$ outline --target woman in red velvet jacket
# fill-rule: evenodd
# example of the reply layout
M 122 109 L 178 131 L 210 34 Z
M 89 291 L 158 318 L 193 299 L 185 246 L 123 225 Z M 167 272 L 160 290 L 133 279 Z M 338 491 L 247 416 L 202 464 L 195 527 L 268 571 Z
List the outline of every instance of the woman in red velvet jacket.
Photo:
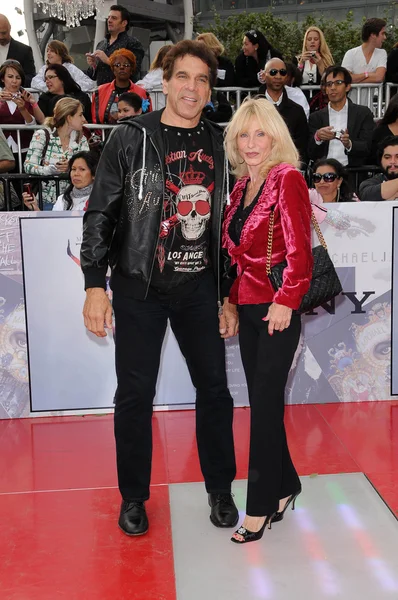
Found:
M 266 526 L 271 527 L 271 523 L 282 519 L 288 504 L 293 503 L 301 490 L 300 481 L 289 454 L 284 425 L 284 394 L 287 378 L 299 340 L 301 328 L 300 316 L 294 312 L 309 288 L 313 265 L 310 228 L 311 212 L 308 190 L 304 179 L 297 169 L 299 157 L 285 124 L 273 105 L 262 97 L 244 101 L 227 128 L 225 141 L 227 156 L 238 179 L 231 195 L 231 204 L 226 208 L 222 246 L 227 249 L 236 276 L 223 309 L 226 320 L 233 319 L 234 305 L 238 305 L 240 351 L 247 381 L 251 411 L 251 433 L 246 516 L 244 522 L 231 539 L 239 544 L 260 539 Z M 266 273 L 266 254 L 271 209 L 275 210 L 271 265 L 287 260 L 282 287 L 275 293 Z

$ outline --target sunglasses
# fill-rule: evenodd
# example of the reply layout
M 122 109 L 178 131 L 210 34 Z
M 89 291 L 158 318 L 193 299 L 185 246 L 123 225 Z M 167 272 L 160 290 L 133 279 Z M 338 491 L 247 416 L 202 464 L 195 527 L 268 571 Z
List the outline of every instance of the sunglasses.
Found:
M 50 80 L 54 79 L 59 77 L 56 75 L 46 75 L 45 78 L 45 80 Z
M 320 183 L 323 179 L 325 183 L 330 183 L 335 181 L 338 177 L 339 176 L 335 173 L 331 172 L 329 172 L 322 174 L 318 173 L 314 173 L 313 175 L 313 179 L 314 183 Z
M 273 77 L 277 75 L 278 73 L 283 77 L 287 75 L 287 70 L 282 68 L 283 69 L 271 69 L 268 71 L 269 75 Z
M 336 80 L 334 81 L 327 81 L 324 85 L 329 88 L 331 88 L 334 86 L 339 86 L 346 83 L 345 82 L 344 80 Z
M 193 210 L 195 210 L 197 214 L 201 216 L 205 216 L 209 214 L 210 210 L 210 206 L 208 202 L 202 200 L 198 200 L 194 203 L 191 201 L 180 201 L 177 206 L 177 210 L 180 215 L 185 217 Z
M 122 67 L 122 66 L 126 68 L 131 67 L 131 64 L 129 63 L 116 63 L 115 62 L 114 67 L 118 68 Z

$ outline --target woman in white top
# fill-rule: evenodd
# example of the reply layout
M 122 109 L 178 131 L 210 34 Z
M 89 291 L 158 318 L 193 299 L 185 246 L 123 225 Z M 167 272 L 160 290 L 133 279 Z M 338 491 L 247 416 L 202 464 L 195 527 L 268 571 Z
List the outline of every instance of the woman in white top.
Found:
M 298 66 L 303 74 L 303 85 L 319 85 L 323 74 L 326 68 L 334 64 L 333 58 L 325 39 L 323 32 L 317 27 L 311 26 L 305 33 L 303 41 L 302 53 L 298 58 Z
M 82 150 L 89 151 L 89 145 L 83 131 L 83 126 L 86 122 L 83 113 L 83 106 L 78 100 L 68 97 L 59 99 L 54 108 L 54 115 L 44 121 L 45 129 L 37 130 L 32 138 L 24 165 L 25 172 L 34 175 L 56 175 L 68 172 L 68 161 L 73 155 Z M 56 200 L 56 190 L 55 181 L 49 181 L 42 184 L 44 210 L 52 210 Z M 66 186 L 66 182 L 60 181 L 60 188 L 62 192 Z
M 69 171 L 70 183 L 62 195 L 59 196 L 53 208 L 53 211 L 75 210 L 84 212 L 87 208 L 89 198 L 92 190 L 98 162 L 98 156 L 90 152 L 82 151 L 75 154 L 69 161 Z M 33 194 L 23 193 L 24 204 L 31 210 L 38 211 L 40 210 L 38 205 L 36 196 Z
M 45 72 L 49 65 L 56 64 L 61 64 L 66 68 L 67 68 L 72 77 L 84 92 L 93 91 L 97 86 L 96 82 L 89 78 L 86 74 L 73 64 L 73 59 L 69 54 L 68 49 L 64 43 L 57 40 L 52 40 L 47 47 L 47 59 L 46 64 L 41 68 L 36 76 L 32 79 L 31 86 L 32 88 L 46 93 L 48 90 L 45 80 Z
M 144 78 L 135 84 L 150 92 L 154 89 L 158 88 L 162 88 L 163 73 L 162 64 L 164 58 L 172 46 L 171 45 L 167 45 L 160 48 L 150 66 L 150 70 Z M 165 107 L 165 96 L 160 91 L 155 94 L 150 94 L 154 111 Z

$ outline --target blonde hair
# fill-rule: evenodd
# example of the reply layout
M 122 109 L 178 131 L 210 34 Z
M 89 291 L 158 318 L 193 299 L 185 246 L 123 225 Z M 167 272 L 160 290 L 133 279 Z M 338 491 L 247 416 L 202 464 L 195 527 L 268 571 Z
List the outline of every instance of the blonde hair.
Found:
M 163 61 L 166 55 L 169 51 L 172 46 L 173 45 L 165 45 L 160 48 L 156 54 L 150 66 L 149 71 L 156 70 L 154 69 L 162 68 Z
M 214 53 L 217 58 L 224 53 L 225 49 L 223 45 L 212 32 L 206 32 L 198 35 L 196 40 L 205 44 L 209 50 L 210 50 Z
M 257 98 L 247 98 L 235 113 L 232 119 L 227 126 L 225 132 L 225 148 L 228 159 L 233 169 L 232 172 L 238 179 L 248 174 L 248 169 L 246 163 L 242 160 L 238 150 L 237 141 L 240 134 L 246 131 L 249 124 L 253 119 L 257 119 L 260 127 L 272 140 L 272 150 L 261 168 L 261 175 L 266 177 L 271 168 L 281 163 L 287 163 L 297 168 L 299 165 L 299 155 L 284 121 L 273 104 L 266 99 L 257 97 Z
M 304 36 L 302 50 L 302 55 L 306 50 L 306 46 L 307 38 L 308 34 L 312 31 L 316 32 L 319 36 L 320 41 L 319 52 L 320 55 L 326 68 L 334 64 L 334 61 L 328 46 L 324 35 L 321 29 L 314 26 L 310 26 L 306 31 Z
M 46 127 L 53 128 L 57 129 L 63 126 L 66 122 L 68 116 L 74 116 L 81 107 L 83 110 L 83 106 L 80 101 L 70 97 L 64 97 L 57 101 L 54 107 L 53 116 L 45 119 L 44 124 Z

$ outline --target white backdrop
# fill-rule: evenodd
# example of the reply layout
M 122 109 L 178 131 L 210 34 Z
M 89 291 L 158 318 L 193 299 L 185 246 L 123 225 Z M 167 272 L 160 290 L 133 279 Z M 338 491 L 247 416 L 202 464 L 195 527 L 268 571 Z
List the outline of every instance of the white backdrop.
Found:
M 32 409 L 36 415 L 39 411 L 90 410 L 111 408 L 115 387 L 113 334 L 101 341 L 85 331 L 81 314 L 84 299 L 83 280 L 78 263 L 81 238 L 81 216 L 41 214 L 28 214 L 2 213 L 0 221 L 0 419 L 29 416 L 29 374 Z M 327 218 L 321 226 L 343 283 L 344 295 L 339 296 L 331 306 L 318 309 L 315 314 L 303 316 L 303 333 L 300 346 L 287 388 L 287 403 L 337 402 L 389 399 L 391 382 L 391 313 L 392 209 L 398 202 L 341 204 L 329 208 Z M 194 393 L 185 363 L 170 330 L 164 346 L 157 389 L 156 404 L 177 407 L 194 403 Z M 247 389 L 240 359 L 238 340 L 234 338 L 226 344 L 226 362 L 229 386 L 236 405 L 247 404 Z M 29 345 L 29 373 L 27 368 L 27 332 Z M 20 225 L 23 248 L 22 262 L 19 231 Z M 26 298 L 26 327 L 24 294 Z

